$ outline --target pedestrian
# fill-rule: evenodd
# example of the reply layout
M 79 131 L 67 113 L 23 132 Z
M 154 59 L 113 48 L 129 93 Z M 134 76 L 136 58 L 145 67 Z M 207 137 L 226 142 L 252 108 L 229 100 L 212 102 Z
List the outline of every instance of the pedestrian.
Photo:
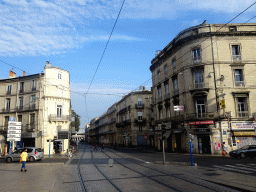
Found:
M 97 145 L 95 141 L 94 151 L 97 151 Z
M 225 157 L 227 152 L 225 144 L 225 142 L 223 142 L 222 149 L 223 149 L 222 152 L 223 157 Z
M 102 149 L 104 152 L 104 142 L 102 145 Z
M 25 147 L 21 155 L 20 156 L 20 162 L 22 162 L 21 172 L 24 172 L 22 171 L 26 172 L 27 171 L 25 166 L 26 162 L 26 160 L 28 160 L 27 150 Z

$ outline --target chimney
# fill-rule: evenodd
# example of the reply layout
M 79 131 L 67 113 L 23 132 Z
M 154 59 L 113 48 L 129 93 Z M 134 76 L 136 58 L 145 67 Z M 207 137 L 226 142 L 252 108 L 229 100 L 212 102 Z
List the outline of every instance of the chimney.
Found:
M 15 78 L 16 77 L 16 73 L 10 70 L 9 74 L 9 78 Z
M 50 61 L 46 61 L 46 63 L 45 67 L 47 68 L 51 68 L 51 64 Z
M 23 71 L 23 76 L 25 76 L 25 71 Z

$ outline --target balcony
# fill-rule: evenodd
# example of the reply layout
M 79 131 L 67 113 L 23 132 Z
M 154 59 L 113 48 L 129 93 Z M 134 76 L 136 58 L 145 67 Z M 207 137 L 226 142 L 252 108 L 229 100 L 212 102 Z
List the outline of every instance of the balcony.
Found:
M 237 112 L 237 118 L 249 118 L 249 112 L 247 111 L 241 111 Z
M 138 109 L 144 109 L 144 104 L 138 105 L 139 104 L 135 104 L 135 108 Z
M 176 90 L 173 90 L 172 94 L 173 92 L 173 96 L 175 96 L 179 94 L 179 89 L 174 89 Z
M 4 108 L 3 107 L 2 112 L 10 112 L 13 111 L 9 108 Z
M 118 128 L 119 127 L 124 127 L 131 124 L 131 120 L 124 120 L 126 121 L 122 121 L 118 123 L 116 123 L 116 127 Z
M 134 123 L 142 125 L 140 124 L 146 124 L 146 118 L 141 119 L 143 120 L 138 120 L 138 118 L 135 118 L 134 121 Z
M 163 102 L 162 101 L 162 97 L 161 96 L 157 98 L 157 103 Z
M 32 87 L 32 91 L 36 91 L 36 87 Z
M 116 122 L 116 118 L 112 118 L 110 121 L 110 123 Z
M 49 121 L 70 121 L 70 116 L 68 115 L 64 115 L 60 116 L 60 117 L 54 114 L 50 114 L 52 115 L 49 115 Z
M 22 89 L 18 91 L 20 92 L 18 93 L 23 94 L 24 92 L 24 90 Z
M 29 132 L 34 132 L 36 128 L 36 125 L 34 124 L 27 124 L 25 128 L 26 131 Z
M 0 126 L 0 133 L 6 133 L 7 131 L 7 127 L 9 126 L 5 125 L 1 125 L 3 126 Z
M 164 100 L 166 100 L 170 99 L 170 93 L 166 93 L 164 96 Z
M 127 111 L 127 107 L 126 107 L 122 109 L 118 112 L 119 115 L 123 114 Z
M 234 81 L 235 86 L 238 87 L 244 87 L 245 86 L 244 81 Z
M 211 120 L 214 119 L 214 113 L 212 112 L 208 112 L 210 113 L 190 113 L 188 114 L 186 119 L 188 120 L 199 119 Z
M 233 55 L 233 60 L 234 62 L 241 61 L 241 55 Z
M 201 62 L 201 57 L 199 56 L 193 58 L 193 63 L 197 63 Z
M 202 89 L 209 89 L 209 83 L 199 82 L 201 83 L 196 83 L 192 86 L 189 87 L 189 90 Z

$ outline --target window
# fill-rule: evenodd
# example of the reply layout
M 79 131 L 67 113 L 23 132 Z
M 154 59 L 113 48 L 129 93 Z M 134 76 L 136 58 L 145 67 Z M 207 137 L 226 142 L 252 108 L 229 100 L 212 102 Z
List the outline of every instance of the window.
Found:
M 173 67 L 173 72 L 177 71 L 176 70 L 176 59 L 173 59 L 172 63 Z
M 23 93 L 24 91 L 24 82 L 20 82 L 20 93 Z
M 57 117 L 62 117 L 62 105 L 57 105 Z
M 58 74 L 58 79 L 59 79 L 63 78 L 60 76 L 63 74 L 59 73 Z
M 203 75 L 203 70 L 197 70 L 199 71 L 194 71 L 194 84 L 195 88 L 203 88 L 204 86 L 203 80 L 204 82 Z
M 166 110 L 166 118 L 169 118 L 170 116 L 170 107 L 167 107 Z
M 246 99 L 248 98 L 244 97 L 237 97 L 237 104 L 238 110 L 237 108 L 238 113 L 238 117 L 246 117 L 248 116 L 248 112 L 246 104 Z
M 23 108 L 23 97 L 19 97 L 19 107 L 20 109 Z
M 162 109 L 159 109 L 159 119 L 160 121 L 163 117 L 162 116 Z
M 18 115 L 18 122 L 22 122 L 22 115 Z
M 7 88 L 7 94 L 11 94 L 11 85 L 8 85 Z
M 173 87 L 174 91 L 178 90 L 178 82 L 177 77 L 173 79 Z
M 193 59 L 194 63 L 202 61 L 201 60 L 200 48 L 196 48 L 192 50 L 193 55 Z
M 160 72 L 159 70 L 157 73 L 158 82 L 160 82 L 161 81 Z
M 235 69 L 234 72 L 235 86 L 244 86 L 243 72 L 242 69 Z
M 5 116 L 5 119 L 4 126 L 8 126 L 9 116 Z
M 138 120 L 139 122 L 143 121 L 143 112 L 138 112 Z
M 34 109 L 35 109 L 35 102 L 36 98 L 35 95 L 31 95 L 31 108 Z
M 141 107 L 142 105 L 142 99 L 140 98 L 138 98 L 138 107 Z
M 161 98 L 161 87 L 159 87 L 157 88 L 158 94 L 158 98 Z
M 232 53 L 233 61 L 241 61 L 241 60 L 240 45 L 232 45 Z
M 166 64 L 164 68 L 165 73 L 165 77 L 168 77 L 168 68 Z
M 236 32 L 237 31 L 237 27 L 235 26 L 230 26 L 229 29 L 230 32 Z
M 196 101 L 196 110 L 197 118 L 204 118 L 205 116 L 206 109 L 205 106 L 205 99 L 199 99 L 197 100 Z
M 34 125 L 35 123 L 35 114 L 33 113 L 34 114 L 30 114 L 30 125 Z
M 6 110 L 10 110 L 10 105 L 11 99 L 10 98 L 6 98 Z
M 36 89 L 36 80 L 32 80 L 32 91 L 35 91 Z
M 165 94 L 168 94 L 169 92 L 169 86 L 168 82 L 164 84 L 165 90 Z

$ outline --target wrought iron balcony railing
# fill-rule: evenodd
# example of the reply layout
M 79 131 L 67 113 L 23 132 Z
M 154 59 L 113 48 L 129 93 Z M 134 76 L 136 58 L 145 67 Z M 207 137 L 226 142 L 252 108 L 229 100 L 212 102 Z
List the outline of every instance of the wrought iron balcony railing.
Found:
M 249 118 L 249 112 L 247 111 L 241 111 L 237 112 L 237 118 Z
M 138 109 L 143 109 L 144 108 L 144 104 L 140 104 L 142 105 L 135 104 L 135 108 Z
M 244 81 L 236 81 L 234 82 L 236 87 L 244 87 L 245 86 Z
M 189 113 L 186 118 L 187 119 L 207 119 L 205 120 L 210 119 L 214 119 L 214 113 L 212 112 L 205 113 L 207 112 L 203 113 Z
M 49 116 L 49 121 L 70 121 L 71 119 L 69 115 L 67 115 L 57 116 L 56 114 L 52 114 L 50 115 Z
M 241 61 L 241 55 L 233 55 L 233 61 Z
M 209 88 L 209 83 L 201 82 L 200 83 L 196 83 L 192 86 L 189 87 L 190 90 L 195 89 L 205 89 Z

